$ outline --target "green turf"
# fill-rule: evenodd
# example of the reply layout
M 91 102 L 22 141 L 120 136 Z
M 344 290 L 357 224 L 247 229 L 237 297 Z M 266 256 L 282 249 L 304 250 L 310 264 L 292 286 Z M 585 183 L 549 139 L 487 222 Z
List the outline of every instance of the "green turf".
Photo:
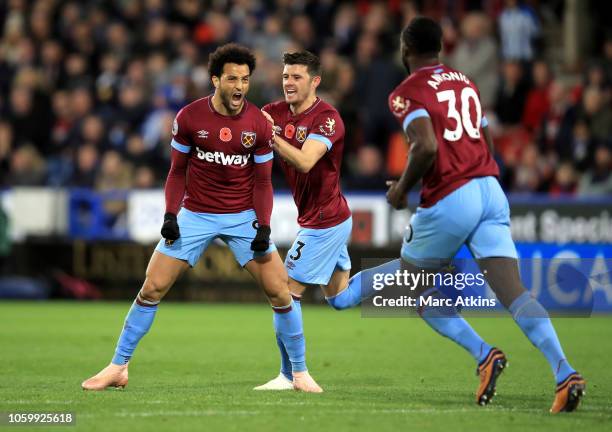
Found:
M 588 380 L 587 397 L 577 413 L 552 416 L 547 412 L 552 400 L 554 383 L 547 363 L 527 341 L 509 318 L 475 318 L 469 319 L 486 340 L 505 349 L 511 365 L 500 379 L 496 400 L 486 408 L 475 406 L 473 394 L 477 384 L 473 360 L 457 346 L 435 334 L 419 319 L 362 319 L 358 310 L 339 312 L 320 306 L 304 305 L 310 371 L 326 391 L 321 396 L 291 392 L 255 392 L 250 389 L 278 373 L 277 355 L 269 308 L 263 305 L 234 305 L 162 304 L 150 334 L 142 341 L 130 366 L 130 384 L 124 391 L 83 392 L 78 384 L 109 362 L 128 304 L 109 303 L 0 303 L 0 411 L 71 411 L 77 413 L 77 427 L 55 427 L 51 430 L 116 431 L 200 430 L 213 431 L 301 430 L 346 431 L 420 430 L 478 431 L 482 429 L 579 431 L 610 430 L 612 418 L 611 318 L 558 319 L 554 321 L 569 358 Z

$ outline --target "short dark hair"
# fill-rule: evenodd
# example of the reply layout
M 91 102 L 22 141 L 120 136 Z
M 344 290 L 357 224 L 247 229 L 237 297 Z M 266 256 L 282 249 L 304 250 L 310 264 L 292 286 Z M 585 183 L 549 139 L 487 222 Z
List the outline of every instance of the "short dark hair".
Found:
M 249 48 L 235 43 L 228 43 L 217 48 L 214 52 L 210 54 L 208 67 L 210 76 L 215 76 L 220 77 L 223 71 L 224 64 L 233 63 L 240 65 L 246 64 L 249 68 L 249 74 L 252 74 L 256 66 L 256 60 L 254 55 Z
M 307 50 L 297 52 L 291 53 L 286 52 L 283 56 L 283 63 L 286 65 L 303 65 L 307 66 L 308 73 L 312 76 L 321 76 L 321 65 L 319 57 Z
M 421 55 L 432 54 L 437 55 L 441 50 L 442 29 L 438 22 L 428 17 L 416 17 L 405 27 L 401 34 L 401 42 L 409 49 L 412 54 Z

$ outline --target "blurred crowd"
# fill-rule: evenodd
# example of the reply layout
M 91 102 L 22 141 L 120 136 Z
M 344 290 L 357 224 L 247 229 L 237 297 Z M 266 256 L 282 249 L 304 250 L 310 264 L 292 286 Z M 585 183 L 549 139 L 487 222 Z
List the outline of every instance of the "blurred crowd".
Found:
M 384 180 L 401 172 L 406 158 L 405 140 L 387 108 L 387 95 L 405 76 L 398 55 L 399 30 L 419 13 L 439 18 L 444 30 L 444 63 L 464 71 L 480 88 L 483 107 L 495 137 L 504 188 L 509 191 L 560 194 L 612 194 L 612 110 L 610 86 L 612 79 L 612 34 L 596 38 L 579 71 L 568 75 L 566 66 L 543 60 L 551 48 L 545 37 L 545 23 L 561 23 L 563 10 L 558 1 L 529 2 L 529 6 L 512 0 L 354 1 L 224 0 L 6 0 L 0 3 L 0 186 L 33 185 L 84 187 L 101 191 L 162 187 L 169 164 L 172 119 L 181 106 L 212 92 L 207 67 L 208 54 L 221 44 L 232 41 L 253 47 L 258 61 L 248 98 L 259 106 L 281 97 L 281 53 L 303 47 L 320 55 L 324 73 L 319 95 L 338 108 L 347 127 L 343 179 L 345 189 L 385 189 Z M 283 186 L 282 173 L 275 173 L 275 184 Z

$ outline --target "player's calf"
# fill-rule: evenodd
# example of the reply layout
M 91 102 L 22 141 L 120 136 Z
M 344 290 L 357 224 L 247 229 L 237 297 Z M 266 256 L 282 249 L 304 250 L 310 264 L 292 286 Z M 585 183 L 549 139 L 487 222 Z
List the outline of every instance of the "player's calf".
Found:
M 374 285 L 374 278 L 380 275 L 393 274 L 400 269 L 400 260 L 396 259 L 373 268 L 365 269 L 348 279 L 348 271 L 342 272 L 346 275 L 346 279 L 339 277 L 335 279 L 332 276 L 332 280 L 324 289 L 326 300 L 330 306 L 337 310 L 349 309 L 358 305 L 364 300 L 373 296 L 375 292 Z M 335 271 L 334 276 L 339 273 Z

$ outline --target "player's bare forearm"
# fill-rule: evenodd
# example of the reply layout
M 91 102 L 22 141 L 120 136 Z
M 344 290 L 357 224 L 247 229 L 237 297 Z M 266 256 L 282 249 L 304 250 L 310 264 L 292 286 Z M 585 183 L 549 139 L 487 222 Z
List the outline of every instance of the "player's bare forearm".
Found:
M 491 154 L 492 155 L 494 155 L 494 145 L 492 137 L 488 126 L 484 126 L 486 127 L 482 127 L 483 135 L 486 143 L 488 147 Z
M 407 193 L 419 182 L 431 167 L 435 160 L 437 153 L 437 143 L 430 118 L 417 118 L 411 123 L 406 131 L 411 142 L 410 154 L 408 162 L 398 182 L 398 187 L 400 187 L 402 192 Z
M 186 177 L 189 155 L 176 150 L 172 148 L 171 157 L 171 166 L 167 178 L 164 189 L 166 208 L 166 213 L 177 214 L 182 203 L 185 192 L 186 184 Z
M 408 192 L 420 181 L 430 168 L 435 159 L 435 154 L 415 148 L 413 143 L 408 162 L 398 182 L 399 186 L 404 193 Z
M 309 140 L 306 141 L 301 149 L 296 148 L 283 139 L 283 138 L 275 134 L 273 145 L 274 150 L 286 161 L 293 166 L 300 172 L 305 173 L 309 172 L 310 170 L 323 155 L 325 152 L 325 148 L 312 148 Z M 320 145 L 316 144 L 319 147 L 324 147 L 324 143 Z

